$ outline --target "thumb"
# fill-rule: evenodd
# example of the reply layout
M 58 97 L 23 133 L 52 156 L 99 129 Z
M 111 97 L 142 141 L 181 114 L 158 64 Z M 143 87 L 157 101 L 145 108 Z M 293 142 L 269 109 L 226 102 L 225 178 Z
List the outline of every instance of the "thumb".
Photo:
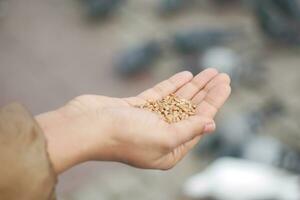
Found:
M 176 146 L 178 146 L 187 142 L 191 140 L 197 136 L 202 134 L 205 132 L 210 132 L 214 131 L 216 126 L 214 120 L 209 118 L 197 115 L 198 116 L 193 116 L 188 118 L 185 120 L 172 124 L 174 131 L 176 135 Z

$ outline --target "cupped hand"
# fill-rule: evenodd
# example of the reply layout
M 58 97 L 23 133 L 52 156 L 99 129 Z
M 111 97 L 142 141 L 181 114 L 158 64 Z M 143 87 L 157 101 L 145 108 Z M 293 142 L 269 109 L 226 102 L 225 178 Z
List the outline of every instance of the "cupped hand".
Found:
M 77 156 L 77 161 L 70 160 L 69 163 L 76 163 L 91 160 L 105 160 L 122 162 L 140 168 L 163 169 L 168 169 L 176 165 L 200 139 L 204 132 L 210 132 L 214 130 L 215 126 L 213 119 L 220 107 L 224 104 L 230 93 L 230 78 L 225 74 L 220 74 L 214 69 L 208 69 L 203 71 L 194 77 L 190 72 L 181 72 L 145 91 L 135 97 L 123 98 L 115 98 L 93 95 L 85 95 L 77 97 L 62 108 L 58 112 L 64 122 L 66 131 L 62 137 L 60 143 L 66 148 L 77 148 L 80 154 L 72 153 Z M 143 104 L 148 100 L 157 100 L 162 98 L 174 92 L 179 97 L 190 100 L 197 105 L 196 111 L 196 115 L 182 121 L 171 124 L 166 123 L 158 114 L 136 107 Z M 66 156 L 54 157 L 64 148 L 57 145 L 57 137 L 50 134 L 45 134 L 48 139 L 50 156 L 58 166 L 58 171 L 62 171 L 69 166 L 64 166 L 61 160 L 71 159 Z M 70 141 L 68 145 L 63 145 L 64 140 Z

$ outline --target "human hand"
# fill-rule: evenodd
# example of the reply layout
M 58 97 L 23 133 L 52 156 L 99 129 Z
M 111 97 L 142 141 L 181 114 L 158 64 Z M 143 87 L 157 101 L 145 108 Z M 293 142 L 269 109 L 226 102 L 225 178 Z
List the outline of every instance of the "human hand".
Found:
M 122 162 L 139 168 L 168 169 L 174 166 L 199 140 L 203 132 L 213 131 L 215 127 L 213 119 L 217 111 L 222 105 L 228 97 L 230 93 L 230 80 L 228 76 L 224 74 L 219 74 L 215 69 L 209 69 L 202 72 L 193 78 L 192 74 L 188 72 L 179 73 L 152 88 L 147 90 L 135 97 L 125 98 L 115 98 L 93 95 L 85 95 L 77 97 L 52 115 L 60 116 L 60 123 L 62 127 L 60 131 L 48 130 L 51 125 L 45 126 L 48 143 L 50 156 L 58 172 L 62 171 L 78 163 L 89 160 L 106 160 Z M 174 93 L 180 97 L 190 100 L 197 105 L 197 114 L 185 120 L 173 124 L 169 124 L 162 120 L 160 116 L 151 112 L 137 108 L 135 106 L 143 104 L 148 100 L 156 100 L 161 98 L 170 94 Z M 42 124 L 50 118 L 45 116 L 36 117 Z

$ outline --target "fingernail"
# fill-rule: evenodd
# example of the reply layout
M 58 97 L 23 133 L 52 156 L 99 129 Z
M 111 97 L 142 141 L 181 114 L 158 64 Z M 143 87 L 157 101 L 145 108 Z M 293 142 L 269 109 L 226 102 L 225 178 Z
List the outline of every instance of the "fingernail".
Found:
M 214 131 L 215 131 L 216 127 L 216 124 L 213 122 L 211 122 L 207 124 L 204 126 L 204 132 L 206 133 L 210 133 Z

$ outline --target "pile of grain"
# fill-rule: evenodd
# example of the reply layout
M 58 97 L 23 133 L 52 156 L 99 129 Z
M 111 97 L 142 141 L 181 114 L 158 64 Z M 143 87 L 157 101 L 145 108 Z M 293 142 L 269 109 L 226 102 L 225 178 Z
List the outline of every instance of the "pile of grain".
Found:
M 170 123 L 174 123 L 185 119 L 195 114 L 196 105 L 193 105 L 190 101 L 176 97 L 175 94 L 171 94 L 160 100 L 156 101 L 149 101 L 145 104 L 139 107 L 141 108 L 149 110 L 153 112 L 155 112 L 161 115 L 166 122 Z

